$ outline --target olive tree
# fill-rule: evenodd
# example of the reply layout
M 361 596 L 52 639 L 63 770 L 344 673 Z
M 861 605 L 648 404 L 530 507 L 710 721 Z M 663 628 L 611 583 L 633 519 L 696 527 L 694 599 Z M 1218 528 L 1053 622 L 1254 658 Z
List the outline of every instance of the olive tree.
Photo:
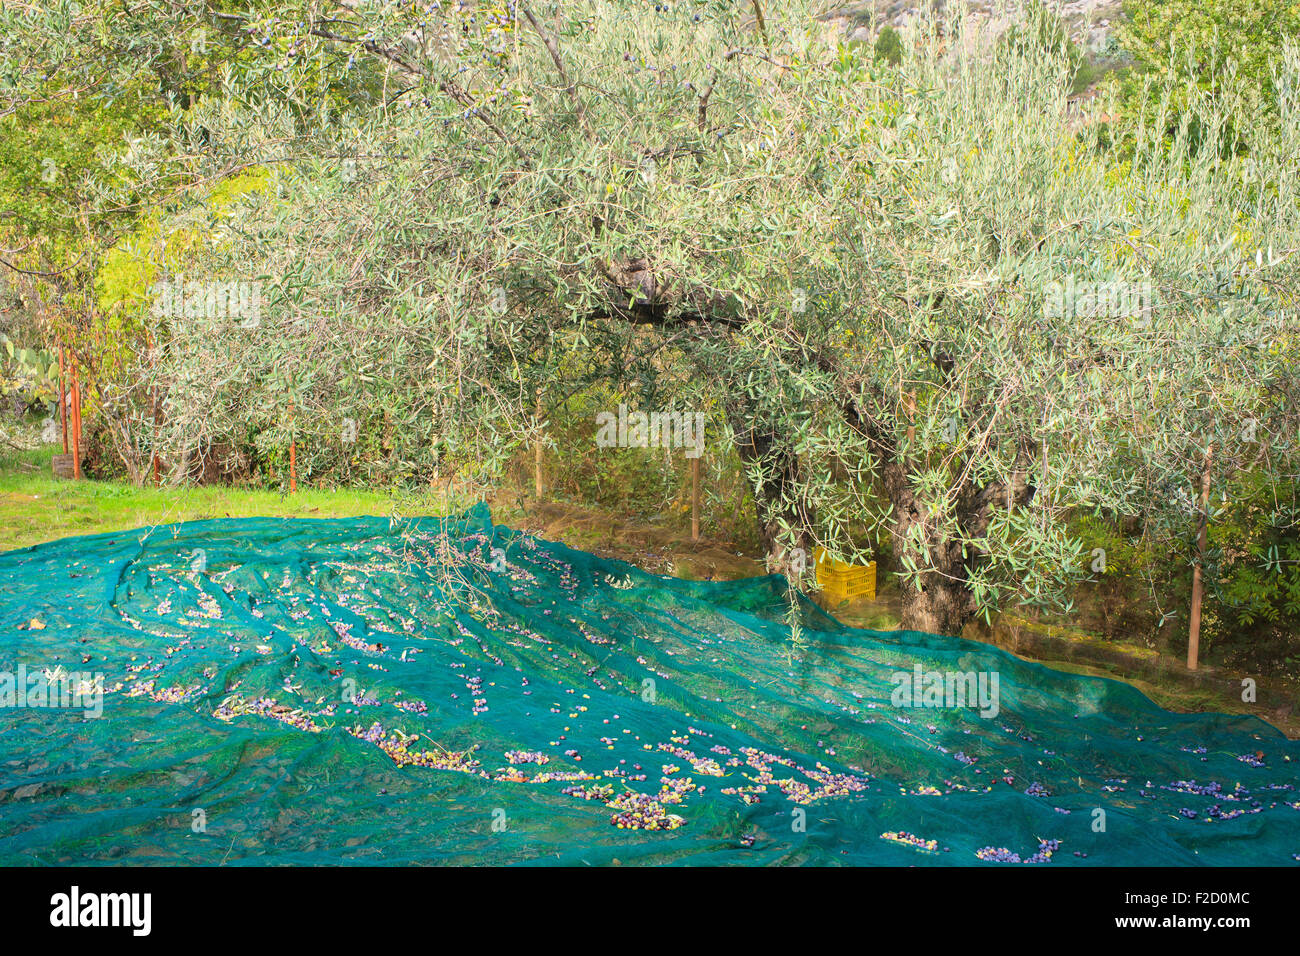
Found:
M 264 165 L 269 181 L 190 264 L 203 274 L 259 276 L 267 295 L 261 326 L 242 338 L 203 323 L 163 328 L 173 433 L 274 425 L 280 443 L 307 417 L 335 429 L 359 400 L 368 415 L 384 394 L 431 469 L 498 461 L 504 446 L 536 438 L 543 403 L 586 380 L 631 378 L 678 406 L 717 408 L 720 428 L 748 466 L 765 544 L 783 567 L 816 542 L 852 554 L 864 538 L 887 541 L 900 574 L 905 626 L 948 634 L 1013 602 L 1062 603 L 1089 563 L 1066 520 L 1079 509 L 1100 509 L 1188 527 L 1187 491 L 1231 442 L 1242 461 L 1241 435 L 1270 436 L 1279 468 L 1295 436 L 1293 310 L 1296 285 L 1295 83 L 1282 81 L 1281 124 L 1257 129 L 1247 120 L 1249 93 L 1226 78 L 1211 93 L 1166 77 L 1161 103 L 1178 102 L 1179 132 L 1169 141 L 1167 115 L 1132 131 L 1133 150 L 1122 161 L 1106 150 L 1108 102 L 1072 103 L 1069 52 L 1049 43 L 999 43 L 959 11 L 906 32 L 899 62 L 875 62 L 795 3 L 742 19 L 731 4 L 677 5 L 631 17 L 621 4 L 594 0 L 487 8 L 347 3 L 281 17 L 223 12 L 224 28 L 316 66 L 322 79 L 363 60 L 384 71 L 376 107 L 315 123 L 254 93 L 271 79 L 262 67 L 231 74 L 201 114 L 206 150 Z M 284 152 L 284 142 L 311 143 L 311 155 Z M 1275 69 L 1294 77 L 1294 50 Z
M 422 61 L 409 45 L 391 59 L 464 110 L 411 131 L 428 189 L 418 214 L 395 208 L 399 231 L 418 218 L 427 248 L 486 288 L 505 290 L 508 310 L 490 328 L 522 346 L 496 354 L 539 361 L 539 340 L 623 356 L 657 334 L 693 365 L 691 386 L 714 394 L 752 474 L 765 534 L 774 552 L 818 542 L 842 546 L 853 523 L 888 534 L 904 580 L 905 624 L 948 633 L 1012 600 L 1057 601 L 1088 566 L 1064 519 L 1080 507 L 1149 512 L 1153 489 L 1185 488 L 1201 474 L 1205 449 L 1259 422 L 1267 433 L 1291 433 L 1292 336 L 1285 320 L 1294 293 L 1295 185 L 1287 158 L 1295 123 L 1257 134 L 1247 161 L 1203 147 L 1188 125 L 1245 136 L 1244 98 L 1186 90 L 1183 133 L 1167 144 L 1161 122 L 1136 131 L 1136 154 L 1122 165 L 1105 152 L 1099 124 L 1105 101 L 1081 109 L 1070 102 L 1067 51 L 1034 44 L 996 45 L 960 19 L 915 32 L 898 68 L 879 68 L 790 8 L 755 31 L 724 17 L 688 30 L 677 11 L 642 20 L 616 17 L 606 5 L 567 5 L 541 12 L 520 5 L 503 60 L 472 58 L 466 30 L 447 29 Z M 468 104 L 446 89 L 442 63 L 454 63 L 465 88 L 492 89 L 496 98 Z M 548 365 L 523 362 L 520 379 L 546 381 Z M 1175 494 L 1164 493 L 1170 521 L 1186 521 Z M 517 416 L 527 418 L 527 387 L 515 398 Z

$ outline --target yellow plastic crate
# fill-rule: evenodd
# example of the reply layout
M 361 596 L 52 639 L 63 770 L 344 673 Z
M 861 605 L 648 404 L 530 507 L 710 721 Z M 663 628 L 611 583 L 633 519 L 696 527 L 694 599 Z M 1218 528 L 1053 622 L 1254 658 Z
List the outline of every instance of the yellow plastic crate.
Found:
M 814 552 L 815 568 L 818 585 L 833 606 L 851 598 L 862 597 L 874 601 L 876 593 L 876 562 L 872 561 L 866 566 L 851 565 L 834 558 L 818 547 Z

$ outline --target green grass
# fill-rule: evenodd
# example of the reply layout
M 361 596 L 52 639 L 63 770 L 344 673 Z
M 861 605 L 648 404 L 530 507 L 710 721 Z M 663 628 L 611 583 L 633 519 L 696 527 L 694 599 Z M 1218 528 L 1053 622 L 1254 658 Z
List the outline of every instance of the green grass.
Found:
M 291 496 L 275 490 L 218 486 L 137 488 L 124 483 L 54 478 L 49 459 L 62 448 L 52 445 L 24 452 L 0 445 L 0 552 L 60 538 L 210 518 L 268 516 L 321 518 L 366 515 L 441 513 L 445 510 L 438 495 L 416 496 L 369 489 L 324 490 L 303 488 Z

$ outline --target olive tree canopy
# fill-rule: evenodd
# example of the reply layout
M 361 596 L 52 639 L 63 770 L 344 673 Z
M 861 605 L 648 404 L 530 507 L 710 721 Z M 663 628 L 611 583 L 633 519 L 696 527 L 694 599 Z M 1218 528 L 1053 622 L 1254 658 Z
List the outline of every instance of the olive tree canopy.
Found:
M 1297 84 L 1278 82 L 1280 124 L 1252 126 L 1244 90 L 1165 85 L 1164 102 L 1177 101 L 1181 126 L 1172 140 L 1161 110 L 1124 162 L 1108 151 L 1107 98 L 1073 102 L 1068 51 L 1021 39 L 1002 42 L 959 14 L 909 30 L 898 64 L 876 63 L 795 2 L 742 21 L 731 4 L 685 4 L 632 16 L 617 2 L 511 4 L 505 7 L 347 3 L 272 13 L 209 11 L 226 35 L 248 39 L 250 55 L 184 115 L 210 161 L 235 157 L 266 171 L 264 184 L 201 219 L 202 243 L 180 265 L 165 254 L 166 227 L 136 250 L 159 273 L 258 280 L 265 300 L 258 322 L 244 329 L 200 315 L 157 322 L 153 388 L 167 391 L 162 444 L 245 429 L 275 442 L 313 428 L 320 443 L 350 422 L 377 421 L 413 461 L 482 478 L 540 427 L 539 408 L 595 380 L 636 381 L 649 401 L 711 411 L 710 433 L 733 443 L 750 471 L 765 542 L 779 563 L 815 543 L 852 552 L 851 535 L 888 541 L 903 580 L 904 626 L 947 633 L 1012 601 L 1059 602 L 1089 564 L 1065 519 L 1087 508 L 1188 526 L 1195 509 L 1189 492 L 1211 447 L 1222 470 L 1267 457 L 1282 475 L 1295 443 L 1295 363 Z M 373 104 L 338 108 L 322 93 L 362 60 L 379 72 Z M 268 46 L 300 68 L 279 78 L 254 51 Z M 1289 49 L 1276 68 L 1294 79 L 1300 58 Z M 302 108 L 319 93 L 320 116 Z

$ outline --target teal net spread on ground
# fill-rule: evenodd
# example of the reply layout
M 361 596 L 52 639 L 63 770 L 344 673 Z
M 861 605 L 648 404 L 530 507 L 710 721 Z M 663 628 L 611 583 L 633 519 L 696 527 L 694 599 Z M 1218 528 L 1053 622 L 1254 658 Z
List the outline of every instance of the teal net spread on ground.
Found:
M 790 659 L 784 583 L 778 577 L 709 584 L 661 577 L 497 526 L 482 507 L 455 519 L 219 520 L 67 540 L 0 555 L 0 662 L 11 706 L 0 707 L 0 863 L 356 863 L 1044 864 L 1293 865 L 1300 850 L 1300 746 L 1256 718 L 1169 714 L 1123 683 L 1059 673 L 977 643 L 913 633 L 882 633 L 844 628 L 808 604 L 802 613 L 806 649 Z M 893 674 L 923 672 L 997 674 L 1000 709 L 895 707 Z M 43 707 L 34 674 L 52 677 L 46 693 L 71 693 L 80 675 L 103 674 L 102 716 L 87 719 L 94 695 L 80 709 Z

